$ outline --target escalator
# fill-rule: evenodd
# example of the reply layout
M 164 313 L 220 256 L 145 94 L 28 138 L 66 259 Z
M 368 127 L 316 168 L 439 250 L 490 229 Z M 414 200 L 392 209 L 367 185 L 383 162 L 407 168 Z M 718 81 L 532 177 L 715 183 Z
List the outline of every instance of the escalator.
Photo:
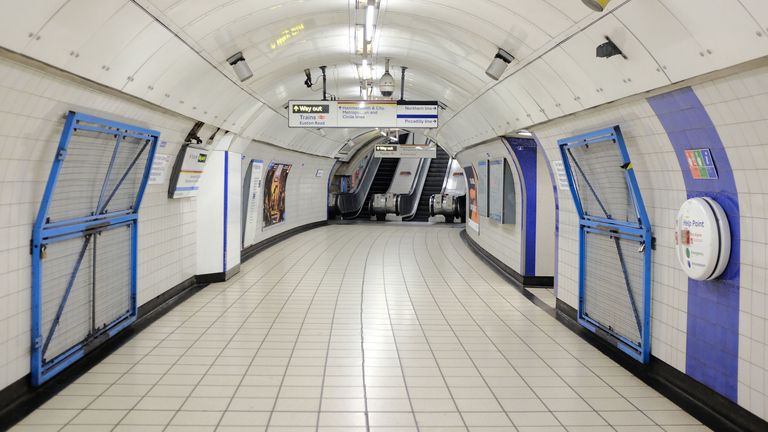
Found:
M 395 175 L 399 160 L 398 158 L 382 158 L 375 176 L 368 192 L 361 210 L 357 217 L 359 219 L 370 219 L 371 215 L 369 206 L 371 198 L 375 194 L 381 194 L 386 193 L 390 186 Z
M 436 147 L 436 156 L 431 162 L 424 185 L 422 189 L 417 211 L 411 221 L 425 222 L 429 220 L 430 214 L 430 210 L 429 205 L 431 196 L 442 192 L 443 187 L 450 160 L 450 155 L 439 146 Z

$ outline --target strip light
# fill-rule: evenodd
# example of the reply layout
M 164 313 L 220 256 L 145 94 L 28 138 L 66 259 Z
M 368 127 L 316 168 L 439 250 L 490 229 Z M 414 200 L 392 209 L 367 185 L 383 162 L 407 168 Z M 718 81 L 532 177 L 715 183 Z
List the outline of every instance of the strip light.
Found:
M 368 0 L 366 9 L 365 32 L 365 38 L 366 42 L 370 43 L 373 38 L 374 29 L 375 9 L 375 0 Z

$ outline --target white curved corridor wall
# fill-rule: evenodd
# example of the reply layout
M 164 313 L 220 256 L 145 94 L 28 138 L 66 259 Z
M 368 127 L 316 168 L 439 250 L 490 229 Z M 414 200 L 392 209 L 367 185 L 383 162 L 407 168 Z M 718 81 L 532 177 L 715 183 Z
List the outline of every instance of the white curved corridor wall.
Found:
M 0 390 L 26 376 L 30 368 L 31 281 L 30 236 L 64 122 L 64 115 L 70 110 L 82 110 L 88 113 L 143 126 L 160 131 L 161 146 L 157 153 L 170 155 L 173 160 L 195 120 L 169 111 L 13 54 L 0 53 L 0 366 Z M 196 272 L 197 206 L 194 198 L 167 199 L 169 175 L 163 185 L 148 185 L 139 215 L 138 266 L 138 305 L 141 305 L 194 276 Z M 246 141 L 243 151 L 245 157 L 279 161 L 294 164 L 288 180 L 286 223 L 261 232 L 259 240 L 307 223 L 326 220 L 327 176 L 333 163 L 332 159 L 309 155 L 270 145 Z M 322 177 L 315 176 L 318 169 L 325 171 Z
M 768 293 L 765 287 L 765 280 L 768 273 L 768 203 L 765 199 L 768 189 L 764 180 L 768 157 L 768 63 L 764 60 L 735 70 L 696 80 L 690 84 L 714 124 L 726 151 L 736 181 L 741 227 L 739 304 L 738 309 L 738 342 L 737 403 L 763 419 L 768 418 Z M 650 217 L 657 242 L 653 257 L 652 276 L 652 355 L 683 372 L 690 372 L 691 358 L 687 352 L 689 294 L 687 277 L 679 267 L 674 254 L 674 222 L 679 207 L 687 198 L 683 176 L 670 139 L 646 97 L 671 91 L 672 87 L 631 98 L 624 101 L 580 113 L 532 128 L 551 161 L 561 160 L 556 140 L 578 134 L 615 125 L 621 126 Z M 558 299 L 577 308 L 579 259 L 578 220 L 569 190 L 559 192 L 559 243 L 556 280 Z

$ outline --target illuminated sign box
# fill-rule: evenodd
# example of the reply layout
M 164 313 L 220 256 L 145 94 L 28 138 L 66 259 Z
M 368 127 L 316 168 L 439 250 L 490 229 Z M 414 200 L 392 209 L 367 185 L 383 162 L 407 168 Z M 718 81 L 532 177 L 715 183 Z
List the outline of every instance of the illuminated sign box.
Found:
M 390 144 L 379 144 L 374 147 L 374 157 L 379 158 L 428 158 L 432 159 L 436 158 L 436 145 L 412 145 Z
M 294 128 L 406 128 L 410 129 L 423 128 L 438 128 L 438 103 L 434 101 L 402 101 L 380 100 L 341 100 L 339 101 L 290 101 L 288 106 L 289 118 L 289 127 Z

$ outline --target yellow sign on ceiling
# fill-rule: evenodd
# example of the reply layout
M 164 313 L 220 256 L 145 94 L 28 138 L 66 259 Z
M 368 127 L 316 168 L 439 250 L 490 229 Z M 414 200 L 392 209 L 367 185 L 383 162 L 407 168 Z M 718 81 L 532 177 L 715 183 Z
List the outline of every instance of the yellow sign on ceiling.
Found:
M 303 23 L 294 26 L 289 29 L 286 29 L 282 31 L 280 36 L 274 41 L 270 43 L 270 49 L 274 50 L 282 46 L 286 43 L 292 38 L 300 34 L 305 28 Z

